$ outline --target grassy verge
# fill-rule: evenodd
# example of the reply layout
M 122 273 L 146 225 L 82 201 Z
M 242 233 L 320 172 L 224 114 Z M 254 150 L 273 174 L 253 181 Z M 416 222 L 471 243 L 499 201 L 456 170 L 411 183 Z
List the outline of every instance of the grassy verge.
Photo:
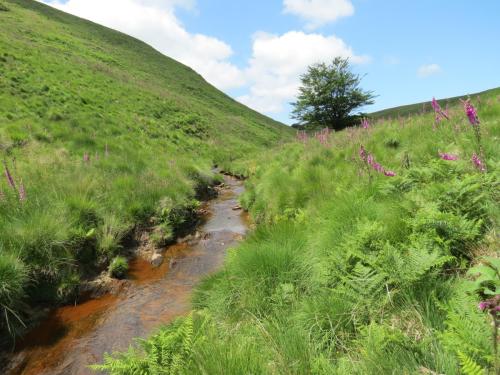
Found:
M 500 124 L 500 101 L 495 95 L 484 97 L 479 107 L 481 147 L 477 143 L 473 126 L 469 124 L 461 106 L 450 107 L 449 118 L 436 124 L 431 114 L 375 125 L 368 129 L 349 129 L 320 142 L 313 139 L 286 145 L 262 160 L 238 165 L 250 175 L 242 202 L 258 223 L 258 228 L 242 245 L 230 252 L 223 270 L 207 279 L 199 286 L 194 298 L 194 313 L 160 330 L 137 349 L 107 357 L 102 368 L 112 374 L 128 374 L 140 370 L 152 374 L 156 368 L 168 374 L 429 374 L 494 373 L 495 353 L 492 338 L 492 315 L 477 308 L 481 297 L 470 291 L 471 276 L 466 275 L 471 266 L 498 261 L 499 184 L 498 147 Z M 472 153 L 484 155 L 482 166 L 471 162 Z M 497 274 L 488 287 L 498 291 L 500 280 Z

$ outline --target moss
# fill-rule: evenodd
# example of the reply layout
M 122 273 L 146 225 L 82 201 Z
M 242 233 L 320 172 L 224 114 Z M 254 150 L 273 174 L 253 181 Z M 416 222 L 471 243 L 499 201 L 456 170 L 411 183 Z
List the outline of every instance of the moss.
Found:
M 119 278 L 120 279 L 125 277 L 128 271 L 129 265 L 128 267 L 128 262 L 126 258 L 121 256 L 116 256 L 112 261 L 109 266 L 108 271 L 109 275 L 115 278 Z

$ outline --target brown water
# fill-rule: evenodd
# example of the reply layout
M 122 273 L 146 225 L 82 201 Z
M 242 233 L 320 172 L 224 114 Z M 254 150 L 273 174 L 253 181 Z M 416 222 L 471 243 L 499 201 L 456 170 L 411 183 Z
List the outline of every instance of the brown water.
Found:
M 127 349 L 135 337 L 145 337 L 161 324 L 167 323 L 177 316 L 184 314 L 190 309 L 190 296 L 193 288 L 203 276 L 215 271 L 222 265 L 226 249 L 236 244 L 244 235 L 248 227 L 244 212 L 232 209 L 238 204 L 237 198 L 243 191 L 242 182 L 226 176 L 227 189 L 223 190 L 217 199 L 210 201 L 207 206 L 209 212 L 203 225 L 198 229 L 201 234 L 200 239 L 193 244 L 182 243 L 169 247 L 166 252 L 165 262 L 154 270 L 146 260 L 137 259 L 131 263 L 129 275 L 130 282 L 116 295 L 107 295 L 101 298 L 90 300 L 75 306 L 62 307 L 53 311 L 46 320 L 24 338 L 22 343 L 14 354 L 8 368 L 1 372 L 13 375 L 52 375 L 95 374 L 85 366 L 101 361 L 104 353 Z

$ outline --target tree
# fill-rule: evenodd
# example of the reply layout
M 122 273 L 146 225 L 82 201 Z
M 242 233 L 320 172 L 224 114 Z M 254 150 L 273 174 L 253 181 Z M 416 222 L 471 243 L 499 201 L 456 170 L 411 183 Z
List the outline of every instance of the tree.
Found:
M 302 85 L 299 90 L 298 102 L 292 103 L 295 107 L 292 113 L 293 118 L 298 119 L 300 123 L 310 128 L 321 127 L 326 127 L 340 130 L 355 123 L 360 116 L 354 113 L 360 107 L 374 103 L 374 97 L 373 92 L 363 90 L 359 87 L 361 80 L 360 76 L 352 72 L 348 59 L 336 57 L 330 65 L 323 63 L 313 65 L 309 67 L 307 73 L 301 76 Z

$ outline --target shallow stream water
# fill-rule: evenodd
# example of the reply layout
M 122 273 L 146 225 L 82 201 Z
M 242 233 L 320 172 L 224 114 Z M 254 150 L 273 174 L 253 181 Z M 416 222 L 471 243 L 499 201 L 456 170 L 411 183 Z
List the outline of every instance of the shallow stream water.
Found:
M 119 293 L 115 295 L 109 294 L 97 299 L 91 299 L 75 306 L 67 306 L 55 309 L 41 324 L 26 336 L 13 354 L 7 369 L 3 372 L 12 375 L 71 375 L 96 374 L 86 367 L 101 361 L 104 353 L 127 349 L 135 337 L 144 337 L 153 332 L 158 326 L 169 322 L 174 318 L 189 311 L 192 288 L 205 276 L 220 268 L 223 262 L 226 250 L 242 239 L 248 228 L 245 214 L 234 207 L 238 205 L 238 196 L 243 192 L 243 183 L 231 177 L 225 177 L 226 188 L 222 190 L 217 198 L 207 203 L 208 214 L 198 229 L 200 233 L 199 239 L 193 243 L 178 243 L 166 249 L 164 262 L 159 268 L 153 268 L 148 261 L 138 258 L 130 263 L 129 280 Z

